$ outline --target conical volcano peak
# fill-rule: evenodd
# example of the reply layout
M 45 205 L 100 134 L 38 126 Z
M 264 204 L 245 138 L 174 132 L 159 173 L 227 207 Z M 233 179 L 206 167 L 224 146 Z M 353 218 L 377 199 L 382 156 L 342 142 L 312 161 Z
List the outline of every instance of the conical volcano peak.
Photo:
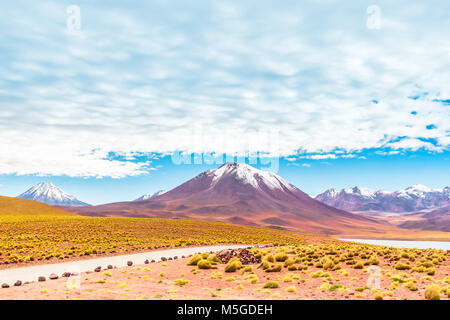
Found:
M 28 190 L 24 193 L 18 196 L 18 198 L 26 199 L 31 200 L 42 202 L 50 205 L 67 206 L 88 206 L 88 204 L 80 201 L 73 196 L 67 193 L 63 190 L 52 183 L 47 183 L 41 182 Z
M 289 190 L 296 189 L 293 185 L 279 176 L 271 172 L 258 169 L 255 168 L 250 165 L 244 163 L 228 162 L 216 169 L 210 170 L 206 172 L 206 175 L 212 177 L 213 184 L 215 184 L 219 181 L 228 177 L 233 177 L 240 182 L 245 184 L 249 184 L 258 189 L 263 184 L 270 189 L 287 189 Z

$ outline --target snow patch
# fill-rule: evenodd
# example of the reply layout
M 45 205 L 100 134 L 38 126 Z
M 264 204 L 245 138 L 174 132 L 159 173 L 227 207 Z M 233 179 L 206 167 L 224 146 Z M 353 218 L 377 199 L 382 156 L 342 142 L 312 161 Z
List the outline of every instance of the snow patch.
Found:
M 224 177 L 233 176 L 245 184 L 249 184 L 256 188 L 259 188 L 261 182 L 262 183 L 272 190 L 278 189 L 283 190 L 283 187 L 289 190 L 296 190 L 297 188 L 279 176 L 271 172 L 260 170 L 246 164 L 234 163 L 227 163 L 218 168 L 205 172 L 209 176 L 213 176 L 212 182 L 214 184 Z

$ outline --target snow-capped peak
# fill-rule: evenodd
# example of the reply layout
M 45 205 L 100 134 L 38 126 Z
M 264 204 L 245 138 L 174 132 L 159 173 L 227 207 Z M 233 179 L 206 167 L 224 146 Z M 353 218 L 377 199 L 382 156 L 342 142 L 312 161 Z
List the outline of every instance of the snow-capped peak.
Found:
M 146 200 L 156 197 L 165 193 L 167 192 L 164 190 L 160 190 L 158 191 L 153 193 L 149 193 L 144 195 L 134 201 Z
M 329 189 L 323 193 L 316 196 L 316 199 L 337 208 L 349 211 L 375 211 L 398 212 L 409 212 L 438 207 L 449 204 L 450 198 L 450 189 L 447 187 L 439 189 L 432 189 L 419 183 L 410 187 L 393 192 L 383 190 L 379 190 L 375 192 L 367 188 L 359 187 L 348 188 L 337 191 L 333 189 Z
M 349 194 L 353 194 L 360 195 L 365 197 L 369 197 L 371 198 L 375 196 L 375 193 L 371 189 L 357 186 L 354 186 L 356 187 L 344 189 L 344 192 Z
M 405 191 L 414 191 L 425 192 L 429 192 L 433 191 L 432 189 L 424 185 L 420 184 L 415 184 L 405 189 Z
M 39 183 L 22 194 L 17 197 L 19 198 L 37 201 L 52 205 L 67 206 L 84 206 L 89 205 L 85 203 L 80 201 L 73 196 L 67 193 L 52 183 Z
M 234 176 L 242 182 L 246 184 L 249 184 L 256 188 L 259 188 L 259 183 L 261 182 L 265 184 L 268 188 L 272 189 L 279 189 L 283 190 L 283 187 L 293 191 L 296 187 L 274 173 L 257 169 L 249 165 L 240 163 L 235 163 L 229 162 L 216 169 L 210 170 L 205 173 L 209 176 L 213 176 L 212 180 L 213 184 L 218 181 L 222 178 L 226 176 Z

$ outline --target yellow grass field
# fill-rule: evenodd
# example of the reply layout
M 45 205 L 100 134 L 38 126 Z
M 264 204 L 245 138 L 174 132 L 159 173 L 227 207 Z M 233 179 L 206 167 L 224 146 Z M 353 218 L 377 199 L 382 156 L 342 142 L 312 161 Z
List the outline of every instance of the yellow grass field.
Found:
M 0 215 L 0 266 L 7 264 L 25 263 L 35 261 L 75 258 L 86 256 L 123 253 L 168 247 L 209 244 L 230 243 L 237 243 L 260 244 L 265 243 L 294 244 L 304 242 L 306 238 L 317 238 L 332 242 L 332 239 L 311 236 L 299 233 L 263 228 L 202 221 L 162 219 L 82 217 L 74 215 Z

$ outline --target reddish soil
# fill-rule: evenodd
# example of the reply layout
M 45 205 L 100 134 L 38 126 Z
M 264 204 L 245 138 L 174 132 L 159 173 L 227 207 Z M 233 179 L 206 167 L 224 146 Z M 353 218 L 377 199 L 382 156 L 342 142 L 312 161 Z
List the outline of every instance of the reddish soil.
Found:
M 224 273 L 225 264 L 219 264 L 217 269 L 202 270 L 186 264 L 188 258 L 128 267 L 98 272 L 83 273 L 78 277 L 62 278 L 40 282 L 35 282 L 16 287 L 0 289 L 0 299 L 134 299 L 276 299 L 330 299 L 334 300 L 353 299 L 374 299 L 374 292 L 368 289 L 360 293 L 354 289 L 365 287 L 369 274 L 366 270 L 357 270 L 344 265 L 343 269 L 349 273 L 345 276 L 336 271 L 328 271 L 333 279 L 328 283 L 333 286 L 337 285 L 344 286 L 345 290 L 339 289 L 334 291 L 318 289 L 326 282 L 321 278 L 312 278 L 310 274 L 322 269 L 311 267 L 305 272 L 297 271 L 289 271 L 284 268 L 281 272 L 267 273 L 253 265 L 253 270 L 259 280 L 252 284 L 243 279 L 250 273 L 242 275 L 238 272 L 230 273 Z M 390 263 L 386 261 L 381 261 L 380 266 L 382 270 L 389 270 L 393 275 L 404 273 L 407 278 L 416 278 L 418 290 L 412 291 L 401 286 L 394 290 L 389 290 L 392 281 L 387 275 L 380 275 L 381 293 L 391 292 L 383 299 L 423 299 L 425 287 L 433 283 L 440 283 L 441 288 L 446 284 L 441 280 L 450 274 L 450 262 L 448 261 L 436 267 L 437 272 L 432 281 L 428 280 L 422 280 L 423 274 L 393 270 Z M 263 289 L 264 284 L 270 281 L 277 281 L 280 288 L 272 289 Z M 283 282 L 284 277 L 288 274 L 293 274 L 297 278 L 289 282 Z M 181 286 L 174 283 L 178 279 L 184 279 L 190 281 Z M 71 288 L 71 282 L 77 283 L 79 279 L 79 288 Z M 294 287 L 296 292 L 286 292 L 287 287 Z M 221 273 L 223 278 L 214 278 L 213 274 Z M 441 299 L 448 300 L 447 295 L 441 293 Z M 201 271 L 196 274 L 191 273 L 193 269 Z M 226 281 L 231 277 L 235 277 L 235 281 Z

